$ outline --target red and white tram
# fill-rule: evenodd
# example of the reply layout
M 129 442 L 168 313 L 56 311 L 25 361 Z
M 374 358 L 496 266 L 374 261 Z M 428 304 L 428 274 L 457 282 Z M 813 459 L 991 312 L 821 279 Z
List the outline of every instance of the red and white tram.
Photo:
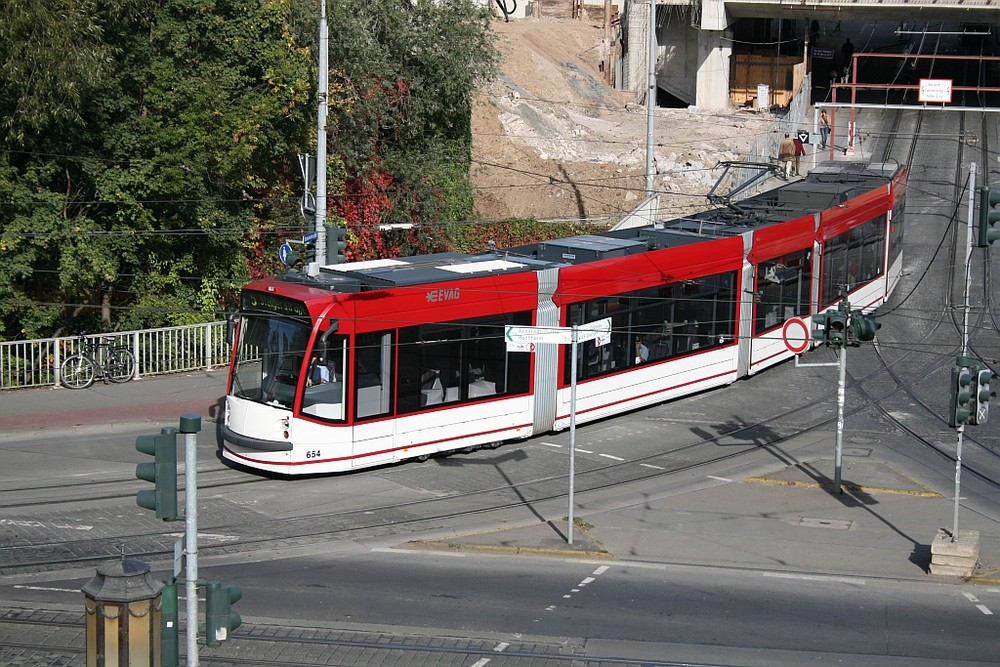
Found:
M 570 426 L 571 347 L 542 344 L 530 352 L 508 351 L 504 333 L 509 326 L 572 327 L 610 318 L 612 329 L 608 344 L 581 343 L 578 348 L 576 414 L 579 424 L 733 382 L 791 357 L 782 333 L 785 320 L 812 315 L 838 304 L 845 284 L 852 304 L 868 311 L 885 302 L 900 278 L 906 170 L 897 164 L 826 163 L 806 178 L 724 208 L 637 228 L 568 238 L 478 255 L 449 253 L 325 266 L 317 276 L 288 275 L 254 281 L 241 292 L 222 434 L 224 457 L 242 466 L 287 475 L 339 472 L 520 439 Z

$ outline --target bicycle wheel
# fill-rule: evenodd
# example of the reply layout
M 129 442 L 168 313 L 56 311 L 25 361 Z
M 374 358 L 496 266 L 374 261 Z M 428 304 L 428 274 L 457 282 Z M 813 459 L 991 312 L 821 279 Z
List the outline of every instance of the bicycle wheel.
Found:
M 111 348 L 108 352 L 104 367 L 104 376 L 113 383 L 124 383 L 130 381 L 134 377 L 136 370 L 136 364 L 134 356 L 128 349 L 122 348 Z
M 63 364 L 61 370 L 61 383 L 65 386 L 71 389 L 83 389 L 92 385 L 95 378 L 95 367 L 93 361 L 88 357 L 81 354 L 76 354 L 67 358 Z

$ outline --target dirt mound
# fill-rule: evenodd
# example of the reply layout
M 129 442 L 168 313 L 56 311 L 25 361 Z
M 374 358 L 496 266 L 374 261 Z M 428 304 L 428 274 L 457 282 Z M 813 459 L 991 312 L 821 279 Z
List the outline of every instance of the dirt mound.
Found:
M 596 219 L 616 217 L 631 210 L 645 195 L 647 108 L 635 103 L 635 93 L 614 90 L 604 83 L 601 69 L 603 28 L 599 22 L 544 18 L 494 24 L 504 52 L 503 76 L 478 99 L 473 112 L 473 172 L 477 211 L 488 219 L 511 217 L 536 217 L 544 219 Z M 706 207 L 704 196 L 717 177 L 714 168 L 719 161 L 744 159 L 755 136 L 765 131 L 769 119 L 744 112 L 705 112 L 694 109 L 656 109 L 654 124 L 654 189 L 672 195 L 660 201 L 664 210 L 673 215 Z

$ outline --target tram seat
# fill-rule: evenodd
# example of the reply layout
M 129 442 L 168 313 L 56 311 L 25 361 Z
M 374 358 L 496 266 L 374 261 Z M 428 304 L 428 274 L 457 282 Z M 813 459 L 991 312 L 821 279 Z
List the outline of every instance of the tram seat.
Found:
M 495 382 L 484 380 L 478 380 L 469 384 L 469 397 L 471 398 L 496 394 Z
M 421 406 L 438 404 L 442 403 L 444 399 L 444 389 L 439 377 L 436 376 L 430 388 L 421 389 Z
M 357 391 L 357 406 L 356 411 L 358 417 L 363 417 L 380 414 L 384 411 L 382 405 L 382 389 L 381 385 L 359 387 Z
M 333 381 L 311 386 L 306 388 L 303 400 L 303 411 L 311 412 L 305 408 L 319 404 L 335 404 L 339 405 L 342 401 L 343 385 L 340 381 Z M 313 411 L 312 414 L 319 414 Z

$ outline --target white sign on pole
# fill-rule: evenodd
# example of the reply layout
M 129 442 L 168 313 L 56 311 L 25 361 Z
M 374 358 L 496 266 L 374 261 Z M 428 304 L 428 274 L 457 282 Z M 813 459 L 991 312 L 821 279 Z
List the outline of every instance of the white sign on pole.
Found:
M 573 344 L 573 327 L 548 327 L 512 325 L 505 327 L 505 337 L 508 351 L 534 351 L 534 345 L 541 344 Z M 602 346 L 610 342 L 611 332 L 611 318 L 605 318 L 598 321 L 588 323 L 577 327 L 577 342 L 583 342 L 594 340 L 597 346 Z
M 918 95 L 918 101 L 922 103 L 952 103 L 952 89 L 953 81 L 950 79 L 922 79 L 919 80 Z

